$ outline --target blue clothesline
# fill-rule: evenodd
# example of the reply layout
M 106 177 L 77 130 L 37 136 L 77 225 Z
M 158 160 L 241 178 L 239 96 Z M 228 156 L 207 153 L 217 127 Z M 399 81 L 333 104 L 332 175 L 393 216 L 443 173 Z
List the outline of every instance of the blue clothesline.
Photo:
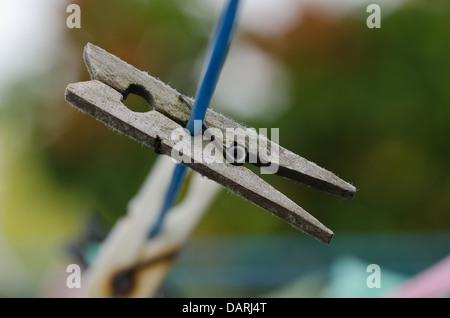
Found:
M 213 94 L 232 39 L 238 8 L 240 0 L 229 0 L 217 25 L 215 33 L 210 42 L 209 50 L 197 90 L 195 100 L 186 127 L 193 136 L 201 132 L 201 125 L 193 125 L 196 120 L 203 121 L 210 103 Z M 165 216 L 177 197 L 179 191 L 181 187 L 182 183 L 187 167 L 180 163 L 176 163 L 174 171 L 156 223 L 151 232 L 150 237 L 156 236 L 161 229 Z

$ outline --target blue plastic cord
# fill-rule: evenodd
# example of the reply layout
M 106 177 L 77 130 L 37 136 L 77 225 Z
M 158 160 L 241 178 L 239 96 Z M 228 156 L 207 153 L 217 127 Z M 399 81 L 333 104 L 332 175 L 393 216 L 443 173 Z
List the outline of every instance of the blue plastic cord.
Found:
M 198 131 L 194 131 L 194 120 L 203 120 L 209 105 L 221 71 L 223 64 L 225 60 L 232 37 L 237 13 L 237 9 L 239 4 L 239 0 L 230 0 L 219 22 L 213 38 L 210 45 L 209 49 L 207 62 L 204 67 L 202 75 L 199 82 L 193 107 L 186 128 L 190 131 L 192 135 L 197 134 L 201 131 L 201 127 L 196 127 Z
M 196 98 L 189 117 L 186 127 L 192 135 L 198 134 L 201 130 L 202 125 L 194 125 L 195 121 L 199 120 L 203 121 L 215 88 L 232 39 L 233 32 L 236 19 L 237 11 L 240 0 L 229 0 L 228 4 L 224 10 L 224 12 L 219 21 L 215 33 L 210 43 L 209 51 L 196 94 Z M 180 163 L 177 163 L 174 170 L 163 204 L 154 227 L 150 233 L 149 237 L 153 238 L 160 232 L 165 216 L 177 197 L 185 175 L 187 167 Z
M 183 179 L 186 173 L 187 167 L 179 163 L 178 162 L 175 166 L 173 174 L 163 202 L 163 204 L 159 213 L 158 218 L 149 236 L 151 238 L 155 237 L 159 232 L 161 230 L 164 219 L 168 211 L 177 197 L 179 191 L 181 187 Z

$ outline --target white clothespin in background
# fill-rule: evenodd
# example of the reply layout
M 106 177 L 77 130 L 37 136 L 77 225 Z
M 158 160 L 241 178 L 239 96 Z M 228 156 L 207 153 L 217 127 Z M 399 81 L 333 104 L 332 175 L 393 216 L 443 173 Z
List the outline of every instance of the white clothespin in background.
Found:
M 104 297 L 108 296 L 135 297 L 151 297 L 156 295 L 170 268 L 176 254 L 183 246 L 220 190 L 220 185 L 194 172 L 190 180 L 188 192 L 182 202 L 172 208 L 167 215 L 162 228 L 158 235 L 150 239 L 149 234 L 156 221 L 169 182 L 174 163 L 169 157 L 160 156 L 155 164 L 138 194 L 131 200 L 127 215 L 117 222 L 104 242 L 94 262 L 86 271 L 84 279 L 85 285 L 83 297 Z

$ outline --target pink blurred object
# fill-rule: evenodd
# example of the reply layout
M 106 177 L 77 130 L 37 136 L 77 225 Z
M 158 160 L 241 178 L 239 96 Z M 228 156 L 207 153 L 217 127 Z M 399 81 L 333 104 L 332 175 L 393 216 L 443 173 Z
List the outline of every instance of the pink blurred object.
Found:
M 450 297 L 450 255 L 448 257 L 421 273 L 417 275 L 407 282 L 391 295 L 388 297 L 401 298 L 421 298 L 444 297 Z

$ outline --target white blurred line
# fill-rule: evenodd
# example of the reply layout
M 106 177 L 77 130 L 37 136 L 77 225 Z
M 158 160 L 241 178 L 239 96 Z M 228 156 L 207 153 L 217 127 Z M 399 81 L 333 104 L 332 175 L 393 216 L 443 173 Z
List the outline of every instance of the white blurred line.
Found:
M 212 103 L 216 110 L 225 112 L 231 116 L 239 116 L 240 119 L 250 119 L 255 117 L 264 118 L 273 118 L 281 114 L 286 110 L 289 103 L 289 77 L 282 64 L 272 57 L 268 55 L 263 51 L 247 42 L 242 41 L 238 38 L 232 47 L 228 58 L 224 66 Z

